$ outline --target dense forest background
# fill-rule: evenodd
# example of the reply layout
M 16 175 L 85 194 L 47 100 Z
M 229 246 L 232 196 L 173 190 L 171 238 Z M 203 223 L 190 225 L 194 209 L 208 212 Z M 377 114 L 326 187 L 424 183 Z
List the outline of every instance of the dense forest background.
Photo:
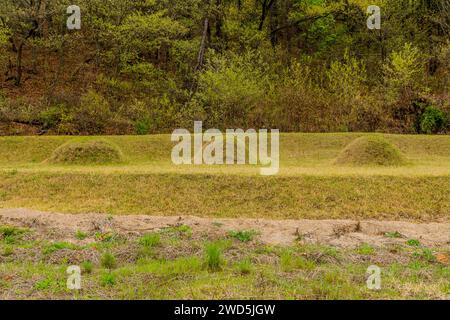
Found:
M 340 131 L 376 131 L 410 133 L 445 133 L 450 131 L 449 73 L 450 41 L 449 0 L 159 0 L 0 0 L 0 134 L 141 134 L 167 132 L 180 127 L 192 128 L 192 120 L 204 120 L 204 127 L 227 128 L 277 128 L 283 131 L 321 132 Z M 68 5 L 78 5 L 81 9 L 82 26 L 80 30 L 68 30 L 66 25 Z M 366 24 L 368 5 L 381 6 L 382 26 L 380 30 L 369 30 Z

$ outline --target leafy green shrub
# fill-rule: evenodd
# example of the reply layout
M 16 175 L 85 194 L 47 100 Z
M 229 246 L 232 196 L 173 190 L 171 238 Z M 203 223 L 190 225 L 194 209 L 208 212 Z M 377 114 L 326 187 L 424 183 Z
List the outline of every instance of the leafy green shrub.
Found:
M 92 90 L 89 90 L 81 99 L 81 103 L 79 107 L 75 110 L 74 117 L 74 121 L 78 131 L 81 133 L 92 134 L 98 134 L 103 132 L 112 116 L 109 103 L 104 97 Z
M 354 131 L 373 131 L 385 126 L 386 118 L 382 109 L 382 103 L 373 96 L 367 95 L 366 72 L 364 63 L 345 54 L 343 61 L 339 60 L 334 60 L 329 68 L 317 69 L 321 67 L 304 61 L 293 63 L 282 77 L 280 82 L 270 95 L 270 99 L 266 99 L 260 103 L 263 107 L 260 111 L 264 114 L 259 116 L 264 119 L 270 119 L 270 123 L 275 123 L 281 131 L 324 132 L 337 131 L 341 132 Z M 325 74 L 325 79 L 319 75 Z
M 143 118 L 145 119 L 141 119 L 135 122 L 135 130 L 138 135 L 144 135 L 149 134 L 151 128 L 151 124 L 149 119 L 147 118 Z
M 174 128 L 182 126 L 181 121 L 184 117 L 180 117 L 181 111 L 186 112 L 184 105 L 171 98 L 164 94 L 163 96 L 150 99 L 143 105 L 144 111 L 139 112 L 135 110 L 135 114 L 132 118 L 134 125 L 134 131 L 138 134 L 142 135 L 149 134 L 156 132 L 165 132 L 172 131 Z M 186 121 L 185 125 L 191 125 L 191 122 L 185 119 Z M 144 102 L 134 102 L 139 105 Z
M 53 129 L 59 134 L 72 134 L 76 131 L 73 126 L 73 111 L 69 110 L 63 103 L 58 105 L 52 106 L 45 110 L 40 112 L 38 117 L 38 121 L 42 124 L 42 129 L 47 130 Z
M 269 105 L 264 107 L 265 118 L 270 117 L 277 124 L 279 129 L 283 131 L 301 131 L 310 132 L 318 130 L 323 130 L 328 127 L 329 121 L 323 121 L 326 119 L 319 114 L 331 114 L 333 110 L 329 95 L 325 94 L 324 90 L 315 84 L 312 68 L 306 65 L 295 63 L 290 69 L 277 91 L 277 94 L 273 97 L 273 101 L 269 101 Z M 272 112 L 265 111 L 270 108 L 274 108 Z
M 356 95 L 360 95 L 362 91 L 366 90 L 366 86 L 362 85 L 366 82 L 366 71 L 364 63 L 352 57 L 350 57 L 348 53 L 345 53 L 342 61 L 337 60 L 332 62 L 329 69 L 324 71 L 327 79 L 327 86 L 329 90 L 334 96 L 339 97 L 341 102 L 353 102 Z
M 387 96 L 393 101 L 399 99 L 401 95 L 412 96 L 425 90 L 424 83 L 424 56 L 419 48 L 410 43 L 405 43 L 403 47 L 396 51 L 393 51 L 390 55 L 388 64 L 384 65 L 384 78 L 386 85 Z
M 199 76 L 199 88 L 188 107 L 191 118 L 201 119 L 205 121 L 205 125 L 217 128 L 229 128 L 246 126 L 246 122 L 251 112 L 266 95 L 268 88 L 268 77 L 264 70 L 264 65 L 259 56 L 251 52 L 241 55 L 212 55 L 205 69 Z
M 440 132 L 444 130 L 446 126 L 446 118 L 444 112 L 441 110 L 431 106 L 430 106 L 425 109 L 425 111 L 422 115 L 420 123 L 420 127 L 421 133 L 430 134 L 435 134 Z
M 60 106 L 53 106 L 41 112 L 39 116 L 39 119 L 42 123 L 43 128 L 46 129 L 56 127 L 60 120 L 61 116 L 61 110 Z

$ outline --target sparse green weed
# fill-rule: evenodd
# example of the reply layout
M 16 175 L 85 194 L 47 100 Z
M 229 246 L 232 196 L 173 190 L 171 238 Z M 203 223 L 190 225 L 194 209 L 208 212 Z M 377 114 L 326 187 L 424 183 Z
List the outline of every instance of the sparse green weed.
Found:
M 43 254 L 50 254 L 57 251 L 65 249 L 70 250 L 76 250 L 80 249 L 79 247 L 73 244 L 65 242 L 57 242 L 46 245 L 42 250 Z
M 83 232 L 79 230 L 78 230 L 75 235 L 75 236 L 78 240 L 82 240 L 86 239 L 88 235 L 86 234 L 88 233 Z
M 357 250 L 358 254 L 365 255 L 371 255 L 375 253 L 375 249 L 371 246 L 369 244 L 363 243 L 365 244 L 360 245 L 358 249 Z
M 421 245 L 419 240 L 415 239 L 411 239 L 407 240 L 406 244 L 410 246 L 419 247 Z
M 299 256 L 296 256 L 292 251 L 288 250 L 284 250 L 281 254 L 280 258 L 280 262 L 282 271 L 287 272 L 292 272 L 299 269 L 307 270 L 311 270 L 315 268 L 315 263 L 304 258 Z
M 393 232 L 387 232 L 385 233 L 385 237 L 390 238 L 403 238 L 404 236 L 400 233 L 397 231 Z
M 230 231 L 228 234 L 229 236 L 238 240 L 242 242 L 247 242 L 252 241 L 256 234 L 257 235 L 259 233 L 253 230 L 242 230 L 240 231 Z

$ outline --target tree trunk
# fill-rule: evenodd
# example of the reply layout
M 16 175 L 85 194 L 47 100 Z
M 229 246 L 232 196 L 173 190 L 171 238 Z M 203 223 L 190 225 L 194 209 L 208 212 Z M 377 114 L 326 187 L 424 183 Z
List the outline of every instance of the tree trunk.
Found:
M 201 69 L 203 65 L 204 59 L 204 55 L 206 47 L 208 33 L 209 27 L 209 22 L 208 18 L 205 18 L 204 22 L 204 26 L 202 38 L 197 61 L 197 65 L 195 69 L 196 71 Z
M 271 8 L 275 2 L 277 0 L 264 0 L 263 4 L 262 5 L 262 9 L 259 26 L 257 30 L 262 31 L 264 24 L 264 23 Z

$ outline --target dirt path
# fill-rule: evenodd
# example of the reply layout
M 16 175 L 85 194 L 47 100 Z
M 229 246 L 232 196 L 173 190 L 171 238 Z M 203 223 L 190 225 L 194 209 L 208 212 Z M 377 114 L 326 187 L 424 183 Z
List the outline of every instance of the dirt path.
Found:
M 276 220 L 254 219 L 223 219 L 201 218 L 189 216 L 177 217 L 160 217 L 140 215 L 118 216 L 110 216 L 102 214 L 68 214 L 39 212 L 26 209 L 0 209 L 0 224 L 28 227 L 48 235 L 50 233 L 59 239 L 74 240 L 76 231 L 90 232 L 97 231 L 112 231 L 122 234 L 140 234 L 182 224 L 190 226 L 195 235 L 204 234 L 225 235 L 232 230 L 256 230 L 259 234 L 257 239 L 266 244 L 288 245 L 300 240 L 306 243 L 318 243 L 342 247 L 354 247 L 366 242 L 373 246 L 382 246 L 397 243 L 404 243 L 408 239 L 416 239 L 426 246 L 450 248 L 450 222 L 442 223 L 427 223 L 419 224 L 407 222 L 391 221 L 363 221 L 341 220 Z M 387 233 L 396 233 L 396 237 L 388 237 Z

